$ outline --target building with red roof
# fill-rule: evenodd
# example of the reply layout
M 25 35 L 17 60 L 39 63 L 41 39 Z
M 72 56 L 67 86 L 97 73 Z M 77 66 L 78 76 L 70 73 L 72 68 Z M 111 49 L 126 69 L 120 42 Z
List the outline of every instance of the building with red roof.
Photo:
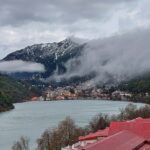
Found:
M 108 136 L 109 128 L 107 127 L 106 129 L 102 130 L 98 130 L 97 132 L 93 133 L 91 133 L 85 136 L 81 136 L 79 137 L 79 141 L 83 141 L 94 140 L 107 137 Z
M 121 131 L 113 135 L 108 137 L 103 140 L 90 145 L 90 146 L 85 149 L 86 150 L 133 150 L 137 149 L 136 150 L 141 147 L 142 144 L 143 146 L 146 141 L 144 138 L 137 135 L 129 131 L 123 130 L 125 131 Z
M 105 128 L 107 129 L 96 131 L 98 132 L 87 134 L 89 135 L 79 137 L 79 142 L 73 145 L 74 146 L 69 146 L 61 150 L 150 150 L 150 119 L 136 118 L 136 119 L 128 121 L 125 121 L 111 122 L 110 127 Z
M 150 119 L 137 118 L 135 119 L 130 121 L 116 122 L 112 122 L 110 125 L 109 132 L 109 136 L 119 132 L 119 131 L 126 130 L 130 131 L 134 133 L 147 139 L 150 139 Z

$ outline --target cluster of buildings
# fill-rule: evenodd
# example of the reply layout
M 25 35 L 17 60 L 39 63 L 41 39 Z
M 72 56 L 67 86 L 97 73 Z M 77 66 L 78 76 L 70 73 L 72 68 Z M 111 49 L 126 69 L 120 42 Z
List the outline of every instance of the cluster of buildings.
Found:
M 111 93 L 101 88 L 93 87 L 95 88 L 83 88 L 79 86 L 74 87 L 70 86 L 65 86 L 67 87 L 60 87 L 54 88 L 50 87 L 46 89 L 42 96 L 38 97 L 34 97 L 30 100 L 35 101 L 40 101 L 47 100 L 45 101 L 56 100 L 78 100 L 86 99 L 84 100 L 90 99 L 94 100 L 95 99 L 112 100 L 127 100 L 131 98 L 133 94 L 121 91 L 115 91 Z
M 110 95 L 102 92 L 102 90 L 100 89 L 95 88 L 91 89 L 81 89 L 77 87 L 61 87 L 54 89 L 50 89 L 46 90 L 46 100 L 63 100 L 68 99 L 70 100 L 75 99 L 73 100 L 78 99 L 110 99 Z
M 87 87 L 83 86 L 79 85 L 81 86 L 73 86 L 59 87 L 54 89 L 51 87 L 48 88 L 45 92 L 45 100 L 63 100 L 70 99 L 68 100 L 84 99 L 101 99 L 108 100 L 113 99 L 122 100 L 126 100 L 132 96 L 132 94 L 125 92 L 119 91 L 115 91 L 111 93 L 108 91 L 104 89 L 96 87 Z
M 71 146 L 68 146 L 60 150 L 150 150 L 150 119 L 136 118 L 138 119 L 136 119 L 129 121 L 115 122 L 111 122 L 110 126 L 103 130 L 100 130 L 94 133 L 91 133 L 85 136 L 83 136 L 79 137 L 79 141 Z
M 75 90 L 70 88 L 71 87 L 62 87 L 64 88 L 60 87 L 54 89 L 50 87 L 46 90 L 45 95 L 45 100 L 60 100 L 73 99 L 77 99 L 78 95 L 76 91 Z
M 111 93 L 112 99 L 124 100 L 128 100 L 129 99 L 132 97 L 132 94 L 128 92 L 117 90 Z

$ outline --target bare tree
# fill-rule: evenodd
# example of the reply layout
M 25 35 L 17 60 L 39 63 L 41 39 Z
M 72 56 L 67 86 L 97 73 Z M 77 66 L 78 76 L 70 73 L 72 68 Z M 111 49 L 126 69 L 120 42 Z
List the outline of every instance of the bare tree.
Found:
M 12 150 L 29 150 L 29 139 L 26 137 L 22 137 L 18 140 L 20 141 L 15 142 L 13 146 L 12 145 Z
M 101 113 L 93 117 L 89 123 L 89 126 L 88 127 L 90 132 L 96 132 L 97 130 L 104 129 L 109 126 L 110 122 L 110 118 L 107 114 L 103 114 Z
M 79 136 L 84 134 L 84 130 L 76 126 L 73 120 L 69 117 L 67 117 L 64 121 L 60 122 L 57 128 L 51 129 L 46 130 L 42 135 L 40 139 L 37 140 L 38 146 L 37 150 L 59 150 L 63 147 L 70 145 L 71 145 L 79 140 L 78 139 Z

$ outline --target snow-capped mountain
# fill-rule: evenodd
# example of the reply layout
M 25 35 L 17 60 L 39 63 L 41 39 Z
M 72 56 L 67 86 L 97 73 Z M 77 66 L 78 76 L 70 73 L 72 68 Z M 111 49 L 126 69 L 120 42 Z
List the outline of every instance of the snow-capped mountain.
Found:
M 69 38 L 57 43 L 56 42 L 52 43 L 40 44 L 36 44 L 14 52 L 10 54 L 3 59 L 4 61 L 19 60 L 35 62 L 43 64 L 45 66 L 46 72 L 44 73 L 37 73 L 33 74 L 29 73 L 18 73 L 14 74 L 16 78 L 17 77 L 21 77 L 22 78 L 27 77 L 31 78 L 37 76 L 39 76 L 43 78 L 47 78 L 48 77 L 57 70 L 59 74 L 64 73 L 66 70 L 64 63 L 65 63 L 72 58 L 80 56 L 86 44 L 79 44 L 73 41 L 73 40 Z

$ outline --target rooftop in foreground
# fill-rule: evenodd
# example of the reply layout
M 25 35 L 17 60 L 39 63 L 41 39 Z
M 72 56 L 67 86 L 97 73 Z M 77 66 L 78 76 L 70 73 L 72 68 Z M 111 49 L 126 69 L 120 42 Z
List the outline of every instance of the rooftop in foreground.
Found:
M 63 150 L 150 150 L 150 119 L 136 118 L 136 119 L 128 121 L 125 121 L 111 122 L 110 127 L 105 128 L 107 129 L 96 131 L 98 132 L 87 134 L 89 135 L 79 137 L 79 142 L 73 145 L 62 149 Z

